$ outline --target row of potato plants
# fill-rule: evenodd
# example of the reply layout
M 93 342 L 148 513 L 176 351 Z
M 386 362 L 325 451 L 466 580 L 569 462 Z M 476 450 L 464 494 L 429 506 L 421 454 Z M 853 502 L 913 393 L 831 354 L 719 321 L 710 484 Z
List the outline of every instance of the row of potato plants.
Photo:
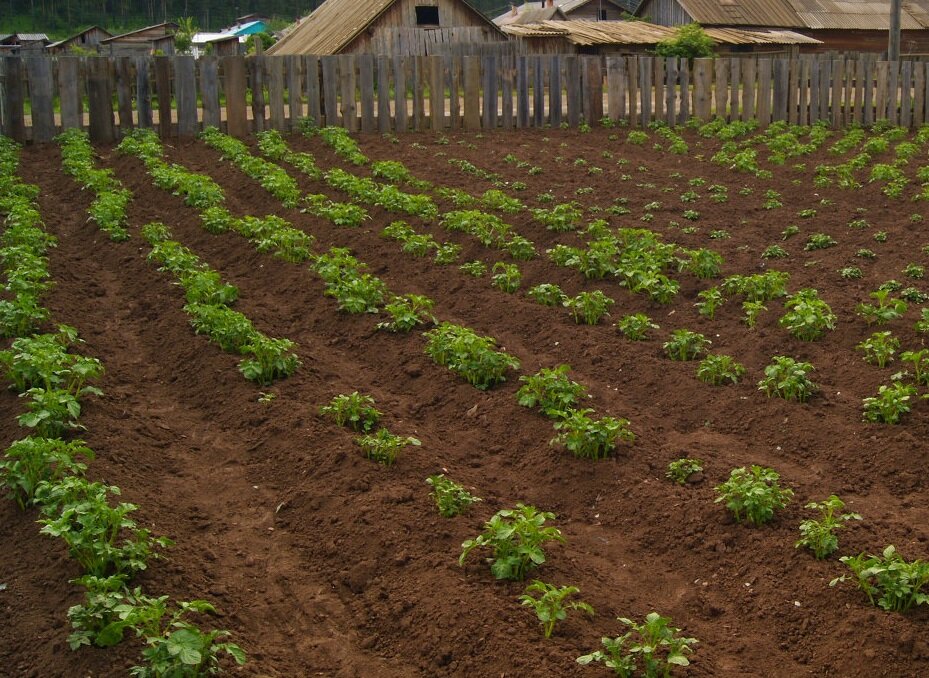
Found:
M 103 375 L 101 361 L 68 350 L 80 341 L 75 329 L 61 324 L 54 333 L 40 333 L 38 325 L 50 317 L 45 308 L 38 324 L 10 329 L 6 336 L 15 337 L 9 349 L 0 351 L 0 361 L 12 388 L 31 400 L 27 412 L 16 419 L 33 433 L 11 444 L 0 461 L 0 478 L 20 507 L 39 509 L 42 534 L 61 538 L 85 574 L 73 582 L 85 588 L 85 601 L 67 610 L 73 631 L 67 639 L 72 650 L 91 643 L 100 647 L 116 646 L 129 631 L 144 639 L 143 664 L 131 668 L 131 674 L 143 678 L 168 675 L 199 675 L 218 671 L 221 654 L 228 654 L 238 663 L 245 663 L 245 654 L 235 643 L 223 642 L 228 633 L 220 630 L 204 631 L 186 617 L 191 613 L 214 612 L 213 606 L 202 600 L 171 603 L 167 595 L 155 598 L 143 594 L 140 587 L 130 588 L 131 577 L 147 568 L 149 560 L 162 557 L 160 550 L 173 544 L 167 537 L 154 537 L 149 530 L 140 528 L 130 515 L 139 509 L 129 502 L 111 503 L 111 498 L 120 494 L 119 488 L 88 480 L 84 474 L 95 453 L 81 440 L 65 438 L 71 432 L 85 428 L 77 422 L 81 412 L 80 398 L 103 393 L 89 384 Z M 31 284 L 21 280 L 15 284 L 37 300 L 48 287 L 46 249 L 56 241 L 41 228 L 41 218 L 34 203 L 38 188 L 17 180 L 18 147 L 0 136 L 0 214 L 6 215 L 0 258 L 19 257 L 30 269 Z M 7 291 L 13 280 L 8 277 Z
M 143 228 L 143 236 L 153 248 L 148 258 L 160 264 L 162 269 L 175 275 L 184 291 L 187 302 L 184 308 L 196 333 L 204 333 L 223 350 L 246 356 L 240 361 L 239 370 L 248 379 L 264 386 L 294 373 L 301 361 L 292 351 L 295 346 L 290 339 L 270 337 L 255 329 L 248 317 L 228 307 L 236 300 L 238 292 L 235 287 L 222 282 L 218 273 L 212 270 L 191 251 L 171 238 L 169 229 L 161 224 L 150 224 Z M 264 220 L 252 219 L 232 220 L 231 215 L 227 222 L 235 221 L 235 229 L 257 242 L 258 249 L 273 249 L 278 256 L 299 259 L 304 250 L 308 256 L 308 238 L 300 232 L 303 238 L 291 238 L 285 229 L 278 228 L 278 219 Z M 152 166 L 157 167 L 161 154 L 160 142 L 151 130 L 137 130 L 126 138 L 119 148 L 143 158 L 156 159 Z M 224 196 L 217 185 L 211 193 L 216 199 L 202 203 L 212 229 L 233 228 L 231 224 L 217 225 L 227 212 L 217 204 Z M 86 167 L 92 171 L 109 172 L 94 168 L 93 152 L 85 132 L 74 131 L 69 136 L 71 145 L 81 148 Z M 198 177 L 188 177 L 185 169 L 175 164 L 170 170 L 181 185 L 204 185 Z M 118 180 L 108 174 L 111 185 L 131 196 Z

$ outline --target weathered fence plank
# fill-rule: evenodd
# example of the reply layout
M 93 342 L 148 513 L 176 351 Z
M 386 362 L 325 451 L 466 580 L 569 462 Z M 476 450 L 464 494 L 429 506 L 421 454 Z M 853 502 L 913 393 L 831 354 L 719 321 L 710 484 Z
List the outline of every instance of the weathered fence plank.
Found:
M 29 84 L 32 124 L 32 136 L 34 141 L 39 143 L 51 141 L 56 133 L 53 102 L 53 92 L 54 88 L 51 60 L 43 57 L 28 57 L 23 60 Z
M 153 128 L 152 92 L 151 77 L 152 61 L 150 57 L 135 57 L 136 87 L 137 123 L 140 128 Z
M 515 71 L 515 63 L 513 55 L 506 55 L 502 57 L 501 66 L 502 100 L 502 117 L 501 124 L 504 129 L 511 129 L 514 125 L 514 114 L 513 95 Z
M 546 71 L 552 63 L 536 55 L 531 62 L 532 66 L 533 86 L 533 109 L 532 122 L 535 127 L 543 127 L 545 119 L 545 81 Z
M 558 127 L 562 124 L 563 106 L 563 81 L 561 68 L 562 64 L 561 60 L 554 56 L 549 58 L 548 70 L 550 79 L 549 88 L 549 114 L 548 119 L 552 127 Z
M 252 111 L 252 121 L 253 131 L 257 133 L 267 129 L 266 120 L 266 101 L 265 92 L 266 74 L 265 57 L 260 54 L 247 58 L 248 69 L 252 99 L 251 107 Z
M 298 122 L 303 116 L 303 73 L 301 59 L 295 55 L 284 56 L 287 75 L 287 91 L 288 97 L 289 119 L 285 127 L 288 131 L 297 129 Z
M 395 118 L 397 131 L 407 131 L 409 122 L 407 104 L 407 98 L 408 80 L 407 76 L 408 68 L 408 61 L 406 57 L 400 57 L 398 56 L 393 58 L 393 67 L 395 94 Z
M 203 107 L 203 114 L 202 118 L 204 126 L 210 126 L 221 127 L 221 111 L 219 103 L 219 93 L 218 62 L 217 57 L 210 56 L 199 59 L 200 81 L 200 90 Z
M 480 129 L 481 121 L 480 87 L 481 71 L 481 58 L 474 56 L 465 56 L 463 60 L 464 112 L 464 128 L 470 130 Z
M 339 116 L 338 94 L 339 56 L 324 56 L 320 58 L 322 77 L 321 93 L 322 97 L 322 109 L 324 113 L 324 124 L 328 126 L 337 125 Z
M 178 135 L 182 137 L 195 137 L 199 132 L 199 128 L 196 77 L 196 63 L 193 56 L 178 56 L 175 61 L 175 81 L 177 105 Z
M 361 131 L 367 133 L 374 132 L 376 128 L 374 74 L 375 56 L 368 54 L 361 54 L 358 58 L 359 85 L 361 101 Z
M 221 63 L 223 74 L 223 87 L 225 95 L 227 130 L 230 135 L 243 138 L 248 132 L 248 127 L 246 101 L 246 70 L 244 57 L 240 56 L 222 57 Z
M 268 85 L 269 99 L 270 123 L 271 129 L 282 131 L 284 129 L 285 119 L 284 82 L 285 77 L 284 70 L 285 63 L 283 58 L 277 57 L 266 61 L 269 74 Z
M 156 98 L 158 103 L 158 132 L 160 136 L 167 137 L 172 135 L 172 104 L 171 81 L 171 58 L 164 56 L 156 56 L 154 60 Z M 108 75 L 105 76 L 108 91 L 110 83 Z M 107 61 L 104 57 L 98 57 Z
M 119 115 L 119 125 L 123 134 L 134 127 L 132 99 L 132 61 L 131 57 L 119 57 L 116 61 L 116 77 L 117 103 Z
M 767 58 L 763 58 L 758 61 L 758 74 L 757 117 L 761 126 L 765 126 L 769 125 L 771 121 L 771 109 L 772 61 Z
M 320 91 L 320 64 L 318 56 L 306 56 L 304 59 L 305 79 L 307 104 L 307 111 L 306 116 L 317 124 L 321 123 L 323 112 Z
M 569 126 L 573 127 L 577 127 L 581 119 L 580 76 L 580 64 L 577 56 L 570 55 L 564 59 L 565 65 L 565 73 L 567 86 L 567 118 Z
M 714 94 L 715 114 L 717 118 L 726 119 L 727 115 L 727 110 L 729 79 L 729 62 L 724 59 L 715 59 L 715 89 Z
M 88 104 L 90 117 L 89 134 L 91 141 L 98 143 L 113 143 L 116 139 L 113 110 L 113 99 L 111 69 L 111 61 L 105 57 L 89 57 L 87 63 Z M 168 100 L 167 105 L 171 107 Z
M 59 60 L 58 85 L 61 113 L 62 129 L 83 129 L 83 100 L 81 84 L 81 59 L 77 57 L 63 57 Z

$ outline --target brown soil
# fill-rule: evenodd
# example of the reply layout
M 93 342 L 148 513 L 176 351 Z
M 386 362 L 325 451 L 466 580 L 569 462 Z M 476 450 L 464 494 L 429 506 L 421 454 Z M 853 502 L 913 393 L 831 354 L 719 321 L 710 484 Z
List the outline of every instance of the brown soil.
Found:
M 589 281 L 542 258 L 520 264 L 524 286 L 556 281 L 569 293 L 600 288 L 616 300 L 612 318 L 644 310 L 662 327 L 648 342 L 627 342 L 610 325 L 576 326 L 565 311 L 538 306 L 521 293 L 508 296 L 481 280 L 404 254 L 378 234 L 395 217 L 375 208 L 363 228 L 345 231 L 281 205 L 200 142 L 179 143 L 169 157 L 211 175 L 226 189 L 228 208 L 237 215 L 278 213 L 317 237 L 317 247 L 350 246 L 393 291 L 431 295 L 438 315 L 491 336 L 523 362 L 521 374 L 565 362 L 590 392 L 597 413 L 629 418 L 638 439 L 611 460 L 591 464 L 550 446 L 551 423 L 515 402 L 518 379 L 481 393 L 423 355 L 423 338 L 374 332 L 375 318 L 341 315 L 309 269 L 259 254 L 240 236 L 209 236 L 183 201 L 153 187 L 139 162 L 100 148 L 104 161 L 134 193 L 131 241 L 114 245 L 86 220 L 90 197 L 62 172 L 56 146 L 24 150 L 22 176 L 42 187 L 40 205 L 48 229 L 61 240 L 50 256 L 55 286 L 47 300 L 55 321 L 77 326 L 89 353 L 105 362 L 104 397 L 87 403 L 84 438 L 97 453 L 90 475 L 121 487 L 124 499 L 139 504 L 140 522 L 177 540 L 165 561 L 154 561 L 139 582 L 149 593 L 211 600 L 221 612 L 213 624 L 229 629 L 251 658 L 239 674 L 254 676 L 607 676 L 607 669 L 578 666 L 574 658 L 597 648 L 601 636 L 622 633 L 617 616 L 641 618 L 654 609 L 700 640 L 688 676 L 919 676 L 929 661 L 925 608 L 904 616 L 875 609 L 849 583 L 830 589 L 829 581 L 847 570 L 834 557 L 822 562 L 794 546 L 804 504 L 836 493 L 865 518 L 842 532 L 840 553 L 877 552 L 892 543 L 909 559 L 927 558 L 926 465 L 929 404 L 921 401 L 898 427 L 861 422 L 861 404 L 900 364 L 881 370 L 864 362 L 854 346 L 873 332 L 853 311 L 885 279 L 909 282 L 900 271 L 909 262 L 925 263 L 926 226 L 908 219 L 925 204 L 890 200 L 874 184 L 854 192 L 812 188 L 812 167 L 832 159 L 823 151 L 765 182 L 706 162 L 719 145 L 688 134 L 692 156 L 678 157 L 608 139 L 608 130 L 452 135 L 447 145 L 413 134 L 396 145 L 376 136 L 361 138 L 363 150 L 375 159 L 400 158 L 420 177 L 479 193 L 492 186 L 447 164 L 457 157 L 529 186 L 517 195 L 535 207 L 534 195 L 549 189 L 564 201 L 580 186 L 595 189 L 579 200 L 604 207 L 624 195 L 633 213 L 610 224 L 637 227 L 645 203 L 662 201 L 650 228 L 687 247 L 710 246 L 725 255 L 725 275 L 775 268 L 791 272 L 790 290 L 815 286 L 839 317 L 837 330 L 814 344 L 794 340 L 777 323 L 782 303 L 773 301 L 753 332 L 742 323 L 739 304 L 730 302 L 710 321 L 694 310 L 697 292 L 713 283 L 681 273 L 682 293 L 669 306 L 656 306 L 608 281 Z M 7 621 L 0 637 L 0 676 L 124 676 L 141 649 L 134 639 L 114 649 L 68 651 L 66 609 L 79 601 L 78 570 L 59 543 L 40 535 L 36 515 L 0 501 L 0 606 Z M 157 219 L 241 291 L 237 307 L 265 333 L 296 340 L 304 367 L 271 388 L 273 402 L 258 403 L 259 389 L 238 375 L 236 360 L 190 330 L 180 289 L 148 262 L 138 227 Z M 518 501 L 554 512 L 567 544 L 552 546 L 537 576 L 551 583 L 576 585 L 598 612 L 595 618 L 570 617 L 545 641 L 531 612 L 516 602 L 524 585 L 496 582 L 479 556 L 458 567 L 460 547 L 496 511 Z M 391 431 L 423 440 L 387 469 L 362 458 L 349 433 L 315 414 L 334 394 L 357 390 L 373 395 Z M 752 528 L 734 523 L 712 491 L 736 466 L 772 466 L 796 495 L 770 526 Z M 700 330 L 748 368 L 741 384 L 716 388 L 697 381 L 694 364 L 668 361 L 660 348 L 672 328 Z M 774 354 L 812 361 L 821 392 L 806 405 L 766 398 L 755 385 Z M 438 517 L 423 478 L 443 470 L 485 499 L 464 516 L 448 520 Z M 506 218 L 541 251 L 557 242 L 580 243 L 577 234 L 550 234 L 524 214 Z M 704 459 L 705 473 L 682 488 L 663 478 L 667 463 L 684 455 Z M 712 204 L 704 186 L 695 205 L 681 205 L 678 197 L 698 175 L 729 187 L 729 202 Z M 506 258 L 440 226 L 413 223 L 418 229 L 465 245 L 463 260 Z M 7 442 L 21 436 L 18 399 L 10 392 L 0 396 L 0 429 Z M 918 306 L 887 327 L 910 349 L 923 344 L 913 328 Z M 314 152 L 321 167 L 346 166 L 320 141 L 293 137 L 293 147 Z M 791 257 L 765 262 L 759 255 L 792 222 L 802 234 L 782 244 Z M 832 249 L 804 252 L 805 237 L 825 231 L 840 243 Z M 693 235 L 667 225 L 689 207 L 701 212 Z M 502 159 L 509 153 L 545 169 L 536 177 Z M 765 189 L 782 192 L 783 209 L 761 210 Z M 861 265 L 863 280 L 842 280 L 836 270 Z M 321 183 L 301 179 L 303 189 L 342 197 Z M 605 170 L 593 176 L 573 164 L 578 156 Z M 872 227 L 851 231 L 846 223 L 863 215 Z M 853 257 L 864 246 L 878 252 L 872 262 Z M 797 211 L 816 207 L 815 220 L 798 220 Z M 708 240 L 715 228 L 730 231 L 731 239 Z M 886 244 L 873 242 L 876 230 L 888 231 Z

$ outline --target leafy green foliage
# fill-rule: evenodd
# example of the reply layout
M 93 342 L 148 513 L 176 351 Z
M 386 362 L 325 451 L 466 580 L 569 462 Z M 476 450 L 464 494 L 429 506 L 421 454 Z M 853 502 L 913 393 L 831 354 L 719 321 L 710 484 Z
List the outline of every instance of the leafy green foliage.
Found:
M 851 569 L 856 578 L 859 589 L 865 592 L 870 603 L 888 611 L 905 612 L 916 606 L 929 604 L 929 595 L 926 591 L 929 584 L 929 563 L 918 560 L 907 562 L 892 545 L 885 548 L 881 556 L 860 554 L 856 556 L 845 556 L 839 559 Z M 830 585 L 845 581 L 846 574 L 833 580 Z
M 10 495 L 23 510 L 34 503 L 36 489 L 41 482 L 54 483 L 66 476 L 82 476 L 87 464 L 80 460 L 92 460 L 94 456 L 93 452 L 82 440 L 66 441 L 55 438 L 44 438 L 30 436 L 13 442 L 0 460 L 0 480 L 10 491 Z
M 869 294 L 870 298 L 876 300 L 876 305 L 861 303 L 856 306 L 856 313 L 864 318 L 869 325 L 873 323 L 879 325 L 886 324 L 902 316 L 906 311 L 908 307 L 907 303 L 899 299 L 891 299 L 889 289 L 879 289 Z
M 597 419 L 591 417 L 593 409 L 572 409 L 564 412 L 554 426 L 559 433 L 551 440 L 551 444 L 562 445 L 576 457 L 596 460 L 605 459 L 613 452 L 620 441 L 631 442 L 635 441 L 635 435 L 628 426 L 630 422 L 625 419 L 619 419 L 607 416 Z
M 658 325 L 652 322 L 644 312 L 625 316 L 615 323 L 617 328 L 628 340 L 639 341 L 646 339 L 650 329 L 659 329 Z
M 728 480 L 715 488 L 719 496 L 715 499 L 716 503 L 725 502 L 727 507 L 731 511 L 738 522 L 746 520 L 753 525 L 758 526 L 771 521 L 776 510 L 783 508 L 788 504 L 793 494 L 792 490 L 780 488 L 778 481 L 780 477 L 778 473 L 769 468 L 753 465 L 749 470 L 744 467 L 733 469 Z
M 533 580 L 532 584 L 526 587 L 524 594 L 519 597 L 521 604 L 532 608 L 543 628 L 545 638 L 550 638 L 557 622 L 565 619 L 569 610 L 577 610 L 585 612 L 590 615 L 594 615 L 594 609 L 584 601 L 567 600 L 581 592 L 576 586 L 564 586 L 560 587 L 538 580 Z M 536 598 L 533 594 L 539 594 Z
M 784 304 L 786 312 L 779 320 L 780 325 L 785 328 L 796 338 L 806 341 L 812 341 L 822 337 L 826 330 L 834 330 L 836 317 L 827 303 L 819 299 L 817 290 L 808 288 L 803 289 L 788 297 Z
M 357 390 L 349 394 L 339 394 L 330 401 L 329 405 L 321 406 L 319 410 L 320 414 L 333 418 L 336 424 L 340 426 L 346 426 L 358 432 L 368 432 L 376 426 L 382 413 L 376 409 L 374 399 L 368 395 L 362 395 Z
M 838 546 L 838 539 L 834 532 L 844 527 L 843 523 L 852 520 L 861 520 L 861 516 L 856 513 L 840 513 L 846 504 L 836 495 L 832 495 L 822 502 L 810 502 L 804 508 L 820 512 L 819 520 L 809 519 L 802 521 L 799 528 L 801 537 L 795 544 L 796 549 L 802 546 L 811 549 L 817 559 L 824 559 L 837 550 Z
M 627 678 L 640 675 L 650 678 L 668 677 L 673 666 L 689 666 L 689 661 L 686 655 L 693 652 L 693 645 L 698 643 L 697 638 L 683 637 L 679 635 L 681 629 L 672 627 L 670 618 L 651 611 L 641 624 L 627 618 L 618 619 L 630 629 L 624 635 L 614 638 L 605 637 L 601 640 L 604 649 L 576 658 L 579 664 L 586 665 L 596 662 L 601 662 L 608 668 L 612 668 L 616 676 Z M 640 674 L 638 663 L 640 659 L 643 665 Z
M 492 269 L 491 285 L 507 293 L 513 293 L 519 289 L 521 282 L 521 273 L 517 265 L 503 262 L 495 262 Z
M 367 434 L 355 438 L 355 442 L 359 445 L 367 458 L 387 466 L 393 465 L 400 450 L 409 445 L 419 446 L 421 444 L 419 440 L 413 437 L 405 437 L 396 435 L 384 428 L 380 428 L 373 434 Z
M 448 518 L 462 514 L 474 503 L 482 501 L 479 497 L 472 496 L 464 487 L 448 478 L 443 474 L 429 476 L 425 481 L 433 488 L 431 495 L 434 499 L 441 516 Z
M 911 407 L 909 402 L 917 393 L 916 387 L 910 384 L 905 384 L 901 382 L 895 382 L 890 385 L 881 385 L 876 396 L 868 397 L 863 400 L 863 415 L 865 420 L 876 423 L 897 424 L 902 416 L 910 411 Z
M 673 360 L 682 361 L 687 361 L 696 359 L 712 342 L 702 334 L 685 329 L 677 329 L 672 331 L 670 339 L 662 345 L 668 357 Z
M 763 379 L 759 381 L 758 387 L 769 396 L 776 396 L 789 400 L 796 400 L 802 403 L 807 401 L 812 394 L 816 392 L 817 386 L 809 378 L 808 374 L 814 370 L 812 364 L 805 362 L 800 362 L 790 357 L 780 356 L 773 356 L 771 364 L 765 367 Z
M 518 503 L 514 509 L 501 509 L 485 523 L 483 533 L 462 543 L 462 552 L 459 559 L 459 565 L 463 565 L 470 552 L 478 548 L 490 548 L 493 554 L 487 558 L 491 565 L 491 571 L 497 579 L 520 581 L 524 580 L 527 572 L 543 564 L 546 559 L 542 545 L 550 541 L 565 542 L 561 532 L 557 528 L 544 526 L 546 521 L 555 519 L 555 513 L 537 511 L 535 507 Z
M 552 368 L 543 368 L 533 375 L 520 377 L 520 382 L 525 383 L 516 393 L 519 405 L 526 407 L 538 407 L 545 416 L 555 419 L 563 418 L 567 413 L 575 408 L 579 400 L 586 397 L 587 393 L 586 388 L 567 377 L 571 367 L 565 363 Z
M 732 356 L 720 354 L 712 354 L 703 359 L 697 367 L 696 375 L 699 380 L 714 385 L 722 385 L 728 382 L 737 383 L 745 371 L 745 367 L 736 361 Z
M 888 363 L 893 361 L 893 357 L 900 346 L 900 341 L 889 331 L 876 332 L 866 339 L 856 345 L 857 349 L 863 351 L 865 355 L 864 359 L 868 362 L 876 365 L 881 368 L 885 367 Z
M 665 476 L 680 485 L 685 485 L 690 476 L 703 471 L 702 460 L 691 458 L 681 458 L 669 463 Z
M 385 305 L 384 309 L 391 317 L 390 321 L 382 322 L 377 325 L 377 329 L 386 329 L 393 332 L 408 332 L 419 325 L 424 324 L 433 324 L 437 321 L 430 313 L 434 305 L 433 300 L 422 295 L 411 294 L 403 296 L 395 296 Z
M 437 328 L 424 333 L 428 343 L 425 351 L 436 363 L 448 367 L 479 389 L 484 390 L 505 380 L 506 370 L 519 368 L 520 361 L 504 352 L 495 350 L 496 343 L 494 339 L 480 336 L 471 329 L 443 321 Z
M 607 296 L 600 290 L 580 292 L 577 296 L 566 298 L 563 302 L 564 307 L 570 311 L 575 323 L 579 324 L 583 321 L 586 325 L 597 325 L 604 316 L 608 315 L 607 309 L 615 303 L 613 299 Z
M 542 283 L 531 288 L 527 292 L 528 296 L 538 303 L 547 306 L 561 306 L 567 296 L 557 284 L 549 283 Z

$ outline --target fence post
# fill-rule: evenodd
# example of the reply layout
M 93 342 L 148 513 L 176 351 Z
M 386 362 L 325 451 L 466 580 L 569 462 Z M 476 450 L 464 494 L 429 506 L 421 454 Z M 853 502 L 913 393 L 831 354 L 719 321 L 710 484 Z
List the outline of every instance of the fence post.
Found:
M 230 135 L 240 137 L 247 136 L 248 128 L 246 96 L 246 76 L 245 57 L 241 56 L 222 57 L 221 63 L 223 72 L 223 86 L 226 99 L 227 130 Z
M 83 128 L 83 99 L 81 89 L 81 57 L 61 57 L 58 62 L 59 68 L 59 90 L 61 113 L 62 130 Z
M 53 82 L 51 64 L 51 60 L 44 57 L 29 57 L 24 60 L 29 83 L 33 141 L 39 143 L 47 142 L 53 139 L 56 132 L 53 103 Z
M 24 96 L 22 60 L 18 57 L 2 57 L 0 61 L 5 63 L 5 74 L 6 78 L 5 89 L 5 97 L 7 104 L 4 108 L 4 115 L 5 119 L 4 132 L 19 143 L 26 143 L 26 133 L 24 111 Z
M 175 81 L 178 117 L 178 135 L 182 137 L 195 137 L 199 130 L 196 77 L 196 63 L 194 57 L 185 55 L 175 57 Z

